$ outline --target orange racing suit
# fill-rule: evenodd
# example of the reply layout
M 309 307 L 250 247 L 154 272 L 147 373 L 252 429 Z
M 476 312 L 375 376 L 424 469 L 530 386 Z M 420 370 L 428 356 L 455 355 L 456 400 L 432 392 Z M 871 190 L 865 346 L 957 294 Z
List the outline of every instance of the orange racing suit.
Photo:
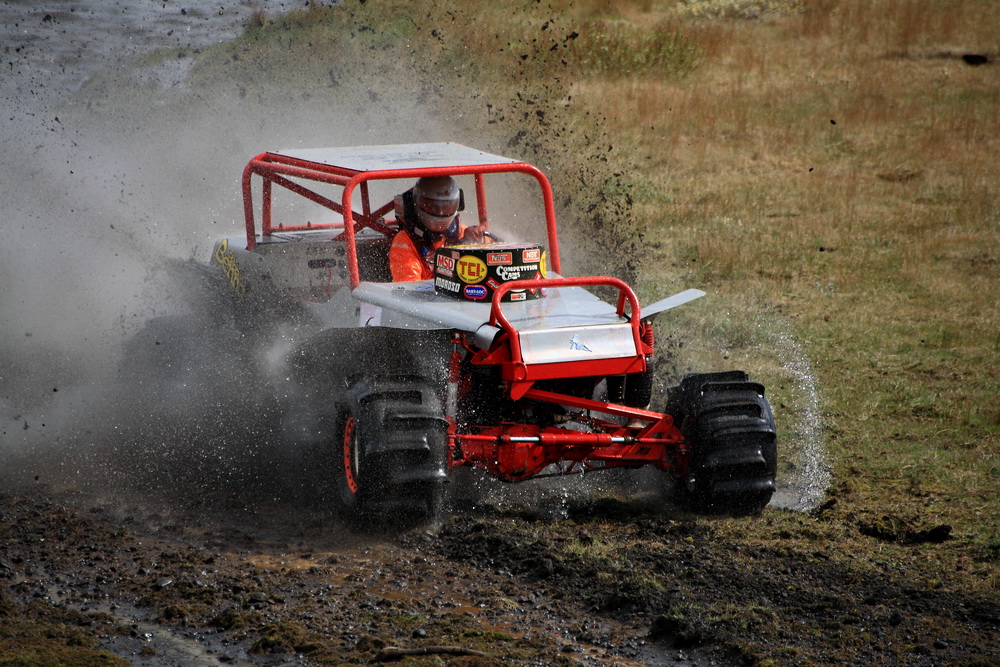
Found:
M 458 223 L 455 236 L 438 235 L 439 239 L 420 242 L 415 242 L 411 233 L 404 228 L 399 231 L 393 238 L 389 252 L 390 271 L 394 282 L 432 279 L 435 259 L 435 251 L 443 246 L 460 242 L 464 236 L 466 228 Z

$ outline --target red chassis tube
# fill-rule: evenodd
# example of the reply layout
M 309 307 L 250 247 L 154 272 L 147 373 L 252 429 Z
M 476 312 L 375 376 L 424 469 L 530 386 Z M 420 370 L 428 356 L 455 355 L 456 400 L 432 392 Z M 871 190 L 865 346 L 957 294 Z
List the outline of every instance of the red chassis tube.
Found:
M 686 474 L 691 450 L 669 414 L 533 388 L 538 379 L 610 375 L 646 371 L 645 357 L 653 352 L 652 341 L 644 335 L 638 299 L 631 288 L 621 280 L 612 277 L 592 276 L 575 278 L 557 278 L 504 283 L 493 295 L 490 323 L 503 331 L 490 351 L 474 351 L 473 363 L 481 365 L 499 365 L 512 398 L 546 402 L 580 410 L 574 421 L 588 430 L 509 423 L 487 426 L 473 426 L 460 432 L 454 424 L 450 432 L 451 466 L 480 466 L 501 480 L 514 482 L 537 476 L 550 465 L 559 464 L 558 475 L 572 474 L 619 467 L 638 467 L 650 464 L 679 476 Z M 620 359 L 544 364 L 526 364 L 522 357 L 517 330 L 503 313 L 502 298 L 509 290 L 528 287 L 571 287 L 585 285 L 605 285 L 619 289 L 618 315 L 629 319 L 637 355 Z M 592 412 L 628 419 L 629 426 L 592 416 Z
M 605 276 L 586 276 L 588 277 L 554 278 L 512 281 L 502 284 L 493 295 L 490 320 L 490 324 L 503 332 L 490 350 L 479 350 L 474 353 L 473 363 L 480 365 L 500 365 L 502 378 L 511 383 L 510 394 L 515 400 L 522 398 L 537 380 L 578 377 L 616 375 L 645 372 L 646 359 L 654 350 L 644 334 L 651 334 L 650 324 L 642 322 L 638 298 L 628 284 L 616 278 Z M 607 285 L 620 290 L 616 313 L 629 321 L 636 354 L 617 358 L 555 363 L 527 364 L 523 359 L 518 332 L 503 312 L 501 298 L 512 289 L 588 286 Z M 625 312 L 625 303 L 629 304 L 629 312 Z
M 653 465 L 662 470 L 671 470 L 676 477 L 686 473 L 690 452 L 686 442 L 669 415 L 637 411 L 658 419 L 645 427 L 627 428 L 612 422 L 591 417 L 584 422 L 592 431 L 571 430 L 567 428 L 505 423 L 493 426 L 471 428 L 469 433 L 451 433 L 451 467 L 470 466 L 483 468 L 502 481 L 514 482 L 536 477 L 549 465 L 559 464 L 558 475 L 576 474 L 611 468 Z M 591 400 L 596 405 L 612 406 Z
M 453 423 L 449 436 L 452 467 L 465 466 L 482 467 L 501 480 L 513 482 L 535 477 L 550 465 L 569 463 L 569 468 L 561 466 L 557 474 L 564 475 L 618 467 L 638 467 L 651 464 L 662 470 L 670 470 L 676 478 L 685 475 L 690 461 L 690 449 L 685 438 L 674 423 L 672 415 L 537 389 L 531 388 L 524 393 L 524 399 L 553 403 L 582 410 L 575 421 L 589 430 L 506 423 L 493 426 L 474 426 L 460 433 Z M 592 412 L 628 418 L 630 424 L 642 422 L 643 426 L 623 426 L 615 422 L 592 416 Z

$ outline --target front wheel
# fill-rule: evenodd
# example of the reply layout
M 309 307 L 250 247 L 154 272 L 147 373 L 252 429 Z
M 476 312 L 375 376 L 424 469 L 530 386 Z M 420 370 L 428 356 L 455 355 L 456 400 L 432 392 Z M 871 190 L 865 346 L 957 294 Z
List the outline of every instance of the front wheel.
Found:
M 447 474 L 447 438 L 448 426 L 438 398 L 430 386 L 422 380 L 405 378 L 386 381 L 361 381 L 349 390 L 339 411 L 334 440 L 329 454 L 333 461 L 337 503 L 348 521 L 357 526 L 380 526 L 393 527 L 435 520 L 440 512 Z
M 338 432 L 339 448 L 335 445 L 332 452 L 334 464 L 338 503 L 348 514 L 353 514 L 365 504 L 358 481 L 360 477 L 360 450 L 358 440 L 357 418 L 352 414 L 344 414 L 341 418 L 341 423 Z
M 774 492 L 777 464 L 776 432 L 772 411 L 761 384 L 750 382 L 743 371 L 690 375 L 671 391 L 668 409 L 677 419 L 683 434 L 693 449 L 688 472 L 673 485 L 673 496 L 682 503 L 694 510 L 739 515 L 757 514 L 768 504 Z

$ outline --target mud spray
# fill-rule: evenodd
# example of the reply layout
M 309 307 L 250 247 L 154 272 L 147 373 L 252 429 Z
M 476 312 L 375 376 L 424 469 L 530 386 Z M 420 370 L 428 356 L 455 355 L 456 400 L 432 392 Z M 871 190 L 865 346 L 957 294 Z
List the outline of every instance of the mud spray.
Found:
M 408 100 L 383 100 L 360 119 L 319 103 L 289 102 L 290 97 L 199 95 L 186 88 L 185 78 L 198 48 L 237 35 L 255 9 L 273 15 L 292 8 L 288 3 L 263 0 L 184 10 L 166 3 L 125 0 L 114 2 L 49 2 L 44 11 L 14 2 L 0 2 L 5 73 L 0 82 L 4 128 L 0 136 L 0 180 L 3 184 L 0 311 L 0 487 L 81 490 L 134 510 L 141 498 L 156 498 L 161 505 L 224 502 L 257 509 L 297 489 L 294 474 L 288 490 L 275 484 L 268 452 L 280 435 L 267 395 L 256 394 L 257 379 L 240 362 L 237 333 L 212 324 L 213 299 L 206 297 L 188 266 L 206 262 L 215 239 L 242 233 L 239 175 L 247 158 L 263 150 L 302 146 L 454 140 L 448 129 L 428 118 L 416 117 Z M 815 383 L 808 361 L 793 337 L 779 326 L 769 338 L 798 387 L 794 448 L 782 442 L 781 457 L 792 457 L 793 479 L 784 479 L 775 504 L 800 509 L 815 503 L 826 483 Z M 634 483 L 607 476 L 550 480 L 514 486 L 474 480 L 471 487 L 488 502 L 547 507 L 555 514 L 565 511 L 567 499 L 589 493 L 635 491 Z M 134 65 L 134 58 L 159 47 L 179 50 L 154 64 Z M 507 240 L 522 240 L 515 230 Z
M 4 488 L 79 488 L 115 496 L 138 485 L 155 494 L 196 498 L 210 487 L 245 488 L 268 437 L 261 397 L 246 388 L 244 370 L 225 353 L 228 332 L 209 328 L 207 314 L 214 306 L 183 266 L 207 262 L 213 239 L 240 232 L 239 174 L 246 159 L 261 150 L 297 144 L 304 137 L 325 143 L 364 142 L 366 134 L 323 114 L 289 113 L 282 98 L 253 105 L 220 96 L 198 106 L 171 103 L 192 96 L 184 81 L 199 48 L 236 36 L 256 10 L 273 16 L 292 9 L 292 3 L 266 0 L 191 8 L 134 0 L 115 1 L 48 2 L 43 9 L 21 2 L 0 2 L 0 33 L 5 71 L 0 83 L 3 129 L 0 135 L 0 181 L 4 185 L 0 255 L 0 480 Z M 177 49 L 154 64 L 135 65 L 138 58 L 156 49 Z M 337 126 L 339 135 L 326 131 L 317 139 L 317 128 Z

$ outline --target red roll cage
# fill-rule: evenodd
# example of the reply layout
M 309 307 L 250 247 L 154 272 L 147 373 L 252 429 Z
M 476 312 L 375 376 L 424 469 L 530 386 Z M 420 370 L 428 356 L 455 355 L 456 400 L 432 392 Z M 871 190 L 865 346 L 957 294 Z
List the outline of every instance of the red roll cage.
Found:
M 428 176 L 452 176 L 473 175 L 475 182 L 478 223 L 489 229 L 484 178 L 485 174 L 522 173 L 535 177 L 541 189 L 545 214 L 549 260 L 556 274 L 561 271 L 552 189 L 547 177 L 534 166 L 481 152 L 458 144 L 427 144 L 414 146 L 385 146 L 377 156 L 345 156 L 342 166 L 282 153 L 265 152 L 251 159 L 243 170 L 242 187 L 248 251 L 252 251 L 258 243 L 253 201 L 252 178 L 255 174 L 262 178 L 261 237 L 266 238 L 277 232 L 296 232 L 328 229 L 342 231 L 334 238 L 345 241 L 349 280 L 353 290 L 360 282 L 355 235 L 366 227 L 390 236 L 396 231 L 385 224 L 383 218 L 395 207 L 392 200 L 373 209 L 369 194 L 369 183 L 376 180 L 413 179 Z M 274 226 L 272 216 L 272 185 L 278 185 L 342 216 L 343 222 Z M 296 182 L 292 178 L 343 187 L 340 203 Z M 419 155 L 412 162 L 424 166 L 386 167 L 391 161 L 406 162 L 405 154 L 420 148 L 428 150 L 439 149 L 443 156 L 435 160 Z M 361 208 L 355 211 L 352 202 L 355 189 L 360 190 Z M 403 156 L 390 160 L 385 157 L 394 153 Z M 331 149 L 330 154 L 335 160 L 338 152 Z

